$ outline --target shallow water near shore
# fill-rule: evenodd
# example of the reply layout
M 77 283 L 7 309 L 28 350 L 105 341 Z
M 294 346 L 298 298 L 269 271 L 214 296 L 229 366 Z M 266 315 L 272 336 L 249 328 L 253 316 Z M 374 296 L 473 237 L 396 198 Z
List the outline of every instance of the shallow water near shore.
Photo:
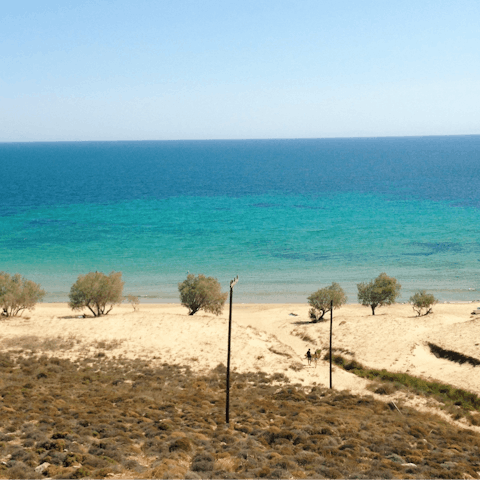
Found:
M 351 302 L 356 302 L 356 284 L 373 278 L 383 271 L 398 278 L 403 287 L 402 302 L 419 288 L 426 288 L 443 301 L 471 301 L 480 299 L 478 276 L 480 253 L 479 232 L 480 179 L 476 171 L 480 162 L 480 136 L 366 139 L 169 142 L 95 142 L 19 144 L 0 144 L 0 157 L 7 189 L 0 201 L 0 270 L 18 272 L 42 284 L 50 301 L 66 301 L 69 289 L 79 274 L 94 270 L 123 272 L 127 292 L 139 295 L 146 301 L 178 301 L 177 284 L 190 272 L 216 276 L 227 289 L 229 279 L 240 275 L 234 298 L 240 302 L 302 302 L 316 289 L 336 281 L 344 287 Z

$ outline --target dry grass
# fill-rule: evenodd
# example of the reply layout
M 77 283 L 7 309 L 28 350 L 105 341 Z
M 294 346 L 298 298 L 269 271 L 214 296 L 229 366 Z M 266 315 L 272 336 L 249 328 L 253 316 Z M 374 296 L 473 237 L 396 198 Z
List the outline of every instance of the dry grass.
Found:
M 32 335 L 26 335 L 18 337 L 2 339 L 1 343 L 1 347 L 5 349 L 16 349 L 17 352 L 29 351 L 33 353 L 46 351 L 51 352 L 55 352 L 69 350 L 82 341 L 76 338 L 70 338 L 66 339 L 60 336 L 51 338 L 42 338 Z
M 102 340 L 94 342 L 93 346 L 98 349 L 103 350 L 112 350 L 120 348 L 124 342 L 124 340 L 114 339 L 116 340 Z
M 291 333 L 306 342 L 313 345 L 317 345 L 317 341 L 312 337 L 310 332 L 306 331 L 308 330 L 304 328 L 295 328 Z
M 436 417 L 402 406 L 402 415 L 370 396 L 362 397 L 317 387 L 305 390 L 298 384 L 293 385 L 281 374 L 270 376 L 262 372 L 231 375 L 230 426 L 225 426 L 225 368 L 222 364 L 206 375 L 195 375 L 186 367 L 165 364 L 152 369 L 146 361 L 90 357 L 74 362 L 59 358 L 35 355 L 23 348 L 21 353 L 0 353 L 0 478 L 293 478 L 478 478 L 477 472 L 480 468 L 480 436 L 473 431 L 457 429 Z

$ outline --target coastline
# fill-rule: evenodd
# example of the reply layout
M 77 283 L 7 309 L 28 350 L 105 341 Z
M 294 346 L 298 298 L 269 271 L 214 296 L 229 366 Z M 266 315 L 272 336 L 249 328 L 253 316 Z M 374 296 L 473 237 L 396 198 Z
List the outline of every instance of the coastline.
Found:
M 357 299 L 357 283 L 370 281 L 383 271 L 403 284 L 399 300 L 405 302 L 416 290 L 425 288 L 442 301 L 474 301 L 480 299 L 478 280 L 478 208 L 480 204 L 480 189 L 474 187 L 480 136 L 460 137 L 264 141 L 146 142 L 85 142 L 66 144 L 4 145 L 2 159 L 9 173 L 11 189 L 0 205 L 2 220 L 2 270 L 23 275 L 43 286 L 48 301 L 67 301 L 69 291 L 80 273 L 122 271 L 126 292 L 143 297 L 150 303 L 178 302 L 178 283 L 184 280 L 187 271 L 217 277 L 225 290 L 232 276 L 239 275 L 241 281 L 234 300 L 256 303 L 306 302 L 306 297 L 321 287 L 338 281 L 352 302 Z M 111 176 L 112 168 L 132 174 Z M 435 172 L 436 182 L 423 172 Z M 103 178 L 102 189 L 94 183 Z M 45 161 L 52 167 L 45 171 Z

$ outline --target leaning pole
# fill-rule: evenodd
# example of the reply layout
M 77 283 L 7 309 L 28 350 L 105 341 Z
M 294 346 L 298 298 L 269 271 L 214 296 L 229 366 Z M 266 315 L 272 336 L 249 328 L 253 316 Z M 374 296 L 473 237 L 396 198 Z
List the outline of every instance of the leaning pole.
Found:
M 330 351 L 329 356 L 330 364 L 330 368 L 329 372 L 330 376 L 330 389 L 332 389 L 332 340 L 333 320 L 333 301 L 331 301 L 330 310 L 331 313 L 330 318 Z
M 226 377 L 226 423 L 229 424 L 229 400 L 230 378 L 230 370 L 231 336 L 232 312 L 232 305 L 233 289 L 234 285 L 238 282 L 238 274 L 237 277 L 233 279 L 230 283 L 230 294 L 229 317 L 228 342 L 227 372 Z

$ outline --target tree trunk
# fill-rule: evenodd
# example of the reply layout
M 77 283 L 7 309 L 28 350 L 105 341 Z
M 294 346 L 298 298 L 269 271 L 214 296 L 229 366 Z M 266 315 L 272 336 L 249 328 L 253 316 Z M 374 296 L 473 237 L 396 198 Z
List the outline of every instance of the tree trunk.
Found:
M 372 313 L 372 315 L 375 315 L 375 306 L 371 305 Z

